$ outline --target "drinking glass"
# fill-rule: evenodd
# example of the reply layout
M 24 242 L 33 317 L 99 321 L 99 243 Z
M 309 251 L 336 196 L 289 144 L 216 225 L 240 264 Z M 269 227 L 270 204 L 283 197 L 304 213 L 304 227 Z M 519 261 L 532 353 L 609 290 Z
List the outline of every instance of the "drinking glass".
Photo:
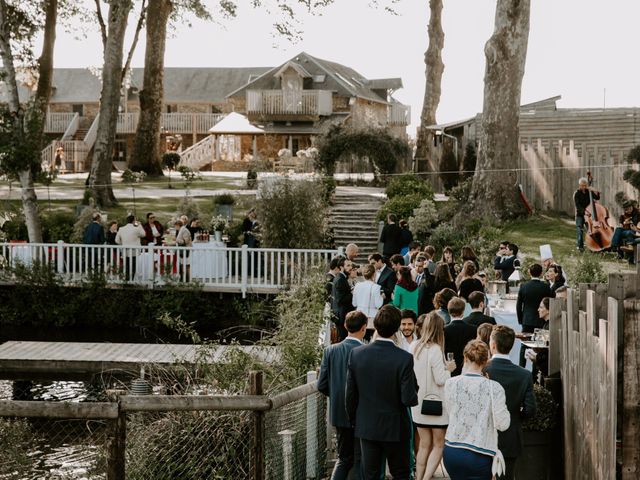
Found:
M 454 361 L 454 354 L 451 352 L 447 352 L 447 361 Z

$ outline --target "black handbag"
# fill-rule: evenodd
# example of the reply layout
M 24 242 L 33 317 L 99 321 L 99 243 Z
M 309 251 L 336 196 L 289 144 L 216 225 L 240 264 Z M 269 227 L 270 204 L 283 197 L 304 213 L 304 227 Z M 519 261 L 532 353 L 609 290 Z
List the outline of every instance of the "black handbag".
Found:
M 426 394 L 422 401 L 421 408 L 421 414 L 424 415 L 438 416 L 442 415 L 443 409 L 442 405 L 442 401 L 438 395 L 432 394 Z

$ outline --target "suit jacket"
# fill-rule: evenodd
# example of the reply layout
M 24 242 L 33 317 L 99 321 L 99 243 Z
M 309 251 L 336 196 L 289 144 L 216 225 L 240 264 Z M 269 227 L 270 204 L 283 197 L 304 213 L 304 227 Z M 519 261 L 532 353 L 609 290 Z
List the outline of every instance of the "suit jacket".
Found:
M 403 239 L 402 230 L 396 223 L 384 225 L 379 241 L 383 243 L 383 255 L 389 257 L 395 254 L 399 254 L 403 246 Z
M 355 437 L 363 439 L 384 442 L 398 442 L 413 435 L 413 428 L 408 407 L 418 405 L 418 388 L 413 366 L 413 356 L 391 342 L 383 340 L 377 340 L 369 344 L 352 349 L 348 367 L 346 393 L 346 406 L 349 419 L 355 426 Z
M 521 420 L 534 416 L 536 411 L 536 403 L 533 391 L 532 375 L 528 370 L 513 364 L 510 360 L 499 358 L 494 358 L 488 364 L 486 371 L 491 379 L 499 383 L 505 389 L 506 404 L 511 416 L 511 420 L 509 428 L 503 432 L 498 432 L 498 446 L 505 458 L 514 458 L 521 454 L 523 446 Z
M 500 270 L 501 274 L 501 279 L 504 281 L 508 281 L 508 279 L 515 270 L 514 263 L 517 257 L 513 256 L 507 257 L 496 256 L 494 260 L 494 270 Z
M 536 279 L 532 279 L 521 286 L 518 292 L 516 310 L 519 324 L 536 328 L 540 328 L 545 324 L 543 320 L 539 318 L 538 312 L 538 308 L 543 298 L 548 297 L 554 297 L 555 295 L 546 281 Z
M 347 313 L 353 310 L 351 288 L 348 282 L 345 273 L 341 272 L 334 279 L 332 291 L 332 309 L 337 319 L 339 324 L 343 324 Z
M 462 320 L 467 323 L 476 327 L 476 328 L 483 323 L 489 323 L 496 326 L 496 322 L 494 317 L 488 316 L 480 312 L 474 311 Z
M 381 286 L 381 289 L 385 296 L 383 304 L 385 305 L 391 302 L 391 296 L 395 288 L 396 282 L 397 284 L 396 274 L 394 270 L 387 266 L 385 266 L 382 271 L 376 283 Z
M 347 370 L 348 361 L 351 350 L 363 344 L 352 338 L 348 338 L 337 344 L 331 346 L 324 350 L 323 357 L 320 369 L 320 373 L 317 384 L 318 391 L 329 397 L 330 401 L 330 410 L 329 415 L 331 424 L 335 427 L 350 428 L 352 427 L 346 412 L 345 397 Z
M 464 348 L 469 341 L 475 339 L 477 335 L 477 328 L 474 326 L 467 323 L 464 320 L 461 319 L 457 320 L 453 320 L 444 327 L 445 345 L 445 353 L 453 352 L 456 365 L 456 369 L 451 373 L 452 377 L 462 374 L 461 373 L 464 360 L 463 355 Z

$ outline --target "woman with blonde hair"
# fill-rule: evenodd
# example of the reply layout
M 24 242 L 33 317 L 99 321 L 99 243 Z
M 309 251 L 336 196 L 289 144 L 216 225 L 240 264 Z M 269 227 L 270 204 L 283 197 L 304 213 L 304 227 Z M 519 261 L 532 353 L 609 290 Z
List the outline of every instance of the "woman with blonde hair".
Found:
M 443 404 L 445 383 L 450 377 L 451 373 L 455 368 L 455 361 L 444 361 L 444 319 L 434 311 L 427 315 L 422 327 L 420 338 L 411 345 L 411 352 L 414 357 L 414 370 L 419 387 L 418 398 L 438 401 Z M 419 438 L 419 447 L 416 457 L 416 480 L 430 480 L 441 461 L 444 447 L 445 433 L 448 422 L 447 408 L 443 408 L 439 415 L 423 413 L 421 404 L 412 408 L 412 418 L 418 430 Z

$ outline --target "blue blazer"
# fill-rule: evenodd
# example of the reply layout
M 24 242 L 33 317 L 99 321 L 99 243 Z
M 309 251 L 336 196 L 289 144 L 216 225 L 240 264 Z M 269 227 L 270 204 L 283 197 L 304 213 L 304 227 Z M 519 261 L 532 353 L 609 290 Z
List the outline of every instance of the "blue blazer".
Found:
M 352 350 L 363 344 L 354 339 L 348 338 L 341 342 L 331 346 L 324 350 L 317 386 L 318 391 L 329 397 L 330 401 L 330 409 L 329 413 L 330 423 L 336 427 L 351 428 L 352 425 L 347 416 L 345 401 L 345 393 L 348 359 Z
M 409 408 L 418 404 L 417 392 L 418 387 L 413 367 L 413 356 L 390 342 L 378 340 L 352 350 L 348 366 L 346 394 L 347 414 L 352 423 L 355 423 L 355 437 L 363 439 L 384 442 L 398 442 L 413 435 L 413 430 Z
M 503 432 L 498 432 L 498 446 L 504 456 L 508 458 L 514 458 L 520 455 L 523 443 L 521 425 L 521 420 L 535 415 L 536 409 L 536 403 L 533 388 L 531 372 L 519 366 L 515 365 L 509 360 L 498 358 L 491 360 L 486 368 L 487 373 L 491 379 L 497 381 L 504 388 L 506 397 L 506 404 L 511 416 L 510 428 Z

